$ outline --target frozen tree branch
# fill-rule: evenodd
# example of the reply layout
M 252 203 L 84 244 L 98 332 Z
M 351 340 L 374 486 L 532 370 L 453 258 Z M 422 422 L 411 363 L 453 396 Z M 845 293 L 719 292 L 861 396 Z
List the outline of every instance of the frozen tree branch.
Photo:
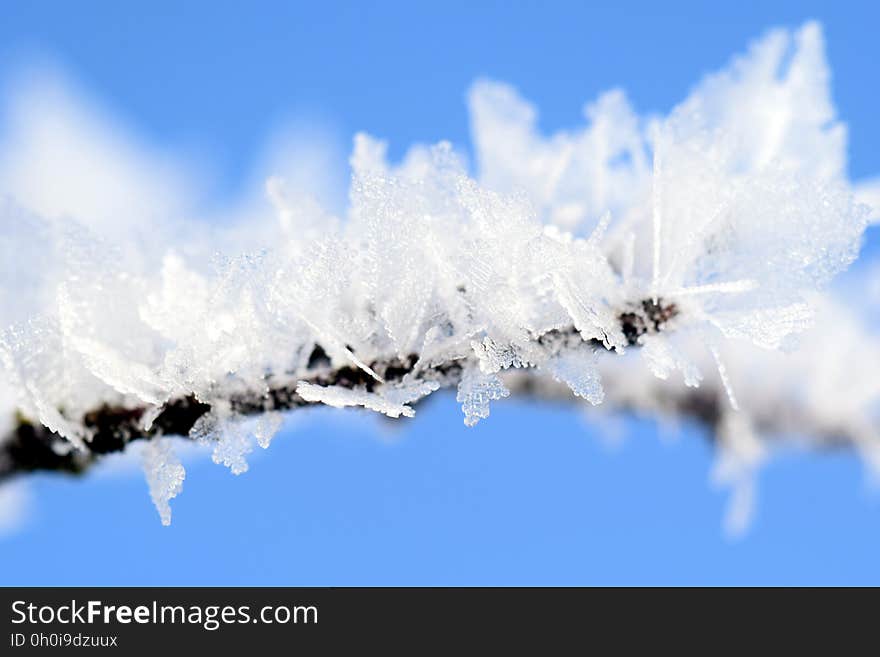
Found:
M 128 194 L 115 206 L 102 196 L 80 204 L 75 197 L 49 203 L 28 186 L 7 191 L 15 200 L 0 205 L 0 313 L 0 410 L 16 420 L 0 430 L 0 480 L 31 471 L 83 472 L 103 454 L 122 451 L 133 441 L 144 440 L 147 482 L 163 523 L 171 522 L 169 500 L 181 491 L 185 471 L 162 436 L 184 435 L 213 447 L 212 459 L 239 474 L 254 441 L 266 448 L 283 412 L 311 403 L 363 407 L 393 418 L 414 415 L 414 404 L 439 389 L 454 387 L 468 427 L 488 416 L 491 402 L 516 392 L 546 399 L 578 397 L 594 406 L 697 421 L 707 427 L 719 449 L 718 479 L 750 492 L 751 475 L 775 440 L 796 440 L 819 446 L 852 445 L 877 464 L 880 343 L 861 314 L 823 290 L 856 259 L 867 222 L 878 216 L 873 183 L 856 188 L 846 175 L 846 131 L 833 112 L 820 27 L 811 23 L 794 32 L 775 30 L 701 85 L 666 117 L 640 118 L 617 89 L 587 105 L 585 127 L 547 137 L 536 129 L 536 111 L 507 84 L 477 81 L 469 95 L 477 167 L 470 172 L 450 145 L 414 146 L 399 165 L 387 162 L 385 143 L 362 134 L 355 137 L 349 205 L 344 217 L 335 217 L 304 194 L 286 192 L 279 179 L 266 184 L 275 217 L 224 223 L 175 222 L 165 205 L 141 209 L 168 198 L 168 185 L 148 186 L 141 203 Z M 114 189 L 115 162 L 99 167 L 94 190 Z M 118 186 L 138 190 L 150 177 L 138 169 Z M 21 162 L 40 161 L 26 151 Z
M 211 412 L 211 405 L 201 402 L 191 394 L 168 401 L 148 426 L 144 423 L 149 408 L 103 405 L 86 414 L 81 422 L 93 432 L 85 449 L 72 449 L 66 440 L 46 427 L 19 417 L 11 433 L 0 441 L 0 482 L 25 473 L 38 471 L 82 474 L 104 455 L 124 451 L 130 442 L 162 436 L 188 436 L 199 419 Z M 288 411 L 311 404 L 295 390 L 301 380 L 320 386 L 335 386 L 351 390 L 373 391 L 377 381 L 361 369 L 349 366 L 333 368 L 324 350 L 316 345 L 309 359 L 306 373 L 294 383 L 272 384 L 272 377 L 267 377 L 265 389 L 240 392 L 227 401 L 234 414 L 243 416 Z M 633 398 L 627 399 L 625 390 L 615 391 L 608 403 L 611 411 L 658 414 L 693 422 L 705 428 L 710 439 L 717 440 L 725 415 L 732 411 L 726 393 L 722 388 L 704 385 L 698 388 L 659 386 L 651 393 L 652 407 Z M 832 423 L 826 426 L 805 414 L 804 409 L 775 405 L 762 412 L 756 408 L 751 417 L 756 429 L 767 436 L 796 430 L 822 447 L 858 447 L 861 440 L 850 428 Z M 675 307 L 645 300 L 639 313 L 631 310 L 618 315 L 629 346 L 638 346 L 641 336 L 659 334 L 667 321 L 675 316 Z M 534 377 L 523 371 L 514 371 L 505 377 L 505 384 L 512 392 L 524 397 L 569 405 L 577 401 L 569 387 L 547 377 Z M 398 384 L 413 372 L 419 356 L 412 354 L 402 361 L 395 357 L 383 362 L 370 362 L 370 369 L 380 374 L 386 384 Z M 454 361 L 433 367 L 422 376 L 443 382 L 443 388 L 457 387 L 463 370 L 461 362 Z M 619 381 L 606 375 L 606 387 L 626 389 L 627 381 Z M 572 340 L 578 334 L 573 328 L 553 333 Z M 601 342 L 595 340 L 584 346 L 597 351 L 606 351 Z
M 188 394 L 170 400 L 163 405 L 153 419 L 147 420 L 150 409 L 144 406 L 113 406 L 106 403 L 86 413 L 80 422 L 88 429 L 89 439 L 82 449 L 72 449 L 68 441 L 45 426 L 20 416 L 9 435 L 0 438 L 0 482 L 24 473 L 42 471 L 81 474 L 104 455 L 124 451 L 130 442 L 162 436 L 188 437 L 199 419 L 211 413 L 211 404 L 199 401 L 194 395 Z M 315 345 L 309 359 L 305 372 L 292 383 L 273 382 L 275 377 L 267 376 L 263 389 L 240 391 L 225 401 L 234 415 L 245 416 L 288 411 L 312 403 L 297 393 L 297 387 L 303 382 L 322 387 L 332 386 L 348 390 L 372 393 L 378 381 L 364 369 L 350 366 L 332 367 L 325 350 Z M 659 333 L 676 313 L 674 305 L 665 305 L 646 300 L 638 310 L 629 310 L 619 315 L 621 328 L 630 346 L 637 346 L 640 336 Z M 369 369 L 380 376 L 385 385 L 401 384 L 408 375 L 412 375 L 419 358 L 416 353 L 402 359 L 395 357 L 369 363 Z M 460 383 L 463 368 L 461 361 L 449 361 L 419 373 L 424 378 L 441 382 L 443 387 L 454 387 Z M 555 398 L 557 394 L 552 386 L 531 386 L 524 377 L 516 387 L 535 396 Z M 572 327 L 545 335 L 544 342 L 552 339 L 558 343 L 577 338 L 577 331 Z M 712 424 L 708 409 L 694 399 L 685 403 L 691 404 L 694 418 Z M 603 349 L 602 342 L 592 340 L 584 348 Z

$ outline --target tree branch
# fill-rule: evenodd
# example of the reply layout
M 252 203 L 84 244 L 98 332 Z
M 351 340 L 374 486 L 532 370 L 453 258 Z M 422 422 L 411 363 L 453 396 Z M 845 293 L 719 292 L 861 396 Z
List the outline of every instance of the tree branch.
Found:
M 78 449 L 64 438 L 42 425 L 19 416 L 12 432 L 0 441 L 0 481 L 29 472 L 44 471 L 78 474 L 86 471 L 105 454 L 124 451 L 130 442 L 160 436 L 187 436 L 197 421 L 212 410 L 211 405 L 187 394 L 168 401 L 149 425 L 144 420 L 149 408 L 145 406 L 134 407 L 103 405 L 87 413 L 81 421 L 91 434 L 85 449 Z M 378 382 L 364 370 L 351 366 L 333 367 L 324 349 L 316 345 L 309 359 L 306 375 L 275 386 L 269 380 L 265 389 L 237 393 L 228 400 L 231 412 L 241 417 L 275 411 L 287 411 L 312 403 L 303 399 L 295 390 L 300 380 L 323 386 L 335 386 L 372 391 Z M 618 315 L 622 332 L 630 346 L 638 346 L 641 335 L 659 333 L 678 313 L 677 305 L 660 300 L 643 301 Z M 722 416 L 723 397 L 716 391 L 697 389 L 680 393 L 669 399 L 677 412 L 696 421 L 714 433 Z M 390 384 L 397 383 L 414 370 L 419 355 L 412 354 L 402 361 L 397 357 L 371 362 L 368 366 Z M 511 387 L 534 398 L 562 399 L 562 390 L 537 381 L 534 377 L 521 376 L 511 378 Z M 461 378 L 462 362 L 451 361 L 432 368 L 430 372 L 447 387 L 455 386 Z M 580 338 L 575 327 L 557 331 L 565 337 Z M 589 349 L 606 349 L 599 340 L 584 342 Z

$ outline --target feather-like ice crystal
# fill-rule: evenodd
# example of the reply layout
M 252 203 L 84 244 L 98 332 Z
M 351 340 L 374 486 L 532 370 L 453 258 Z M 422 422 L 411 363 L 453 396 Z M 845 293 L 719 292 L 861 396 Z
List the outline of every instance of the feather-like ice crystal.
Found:
M 414 147 L 398 165 L 387 161 L 385 143 L 362 133 L 355 138 L 349 208 L 340 218 L 272 178 L 266 189 L 279 218 L 223 227 L 163 222 L 145 242 L 144 212 L 107 214 L 116 205 L 86 204 L 97 216 L 46 216 L 23 209 L 34 197 L 29 188 L 3 190 L 14 199 L 0 204 L 0 312 L 0 385 L 4 407 L 65 437 L 72 449 L 87 450 L 95 430 L 85 416 L 102 407 L 136 411 L 144 428 L 154 427 L 170 403 L 190 398 L 210 407 L 189 434 L 212 447 L 214 461 L 244 473 L 254 440 L 265 448 L 281 422 L 280 410 L 307 403 L 364 407 L 393 418 L 414 416 L 416 402 L 438 389 L 455 385 L 468 427 L 489 416 L 489 404 L 510 394 L 505 378 L 518 371 L 544 371 L 585 401 L 658 411 L 681 407 L 723 427 L 730 445 L 746 445 L 764 402 L 751 394 L 742 369 L 777 360 L 759 351 L 786 348 L 831 306 L 816 293 L 855 259 L 867 220 L 877 213 L 858 203 L 845 173 L 845 129 L 833 112 L 820 28 L 811 22 L 796 32 L 774 31 L 721 72 L 708 77 L 666 117 L 640 118 L 619 89 L 606 92 L 585 108 L 586 126 L 546 137 L 537 130 L 536 110 L 507 85 L 483 79 L 469 93 L 477 172 L 447 143 Z M 170 521 L 169 500 L 180 491 L 184 473 L 165 439 L 157 438 L 143 452 L 150 490 L 164 524 Z M 860 436 L 873 435 L 865 403 L 847 426 Z M 818 396 L 813 414 L 829 427 L 841 419 Z M 717 406 L 704 401 L 715 390 L 728 390 L 730 402 Z M 725 473 L 747 471 L 759 460 L 748 455 Z M 825 370 L 802 377 L 821 388 Z M 858 198 L 873 199 L 872 188 L 862 186 Z M 738 405 L 744 418 L 730 419 Z M 622 354 L 641 351 L 637 361 Z

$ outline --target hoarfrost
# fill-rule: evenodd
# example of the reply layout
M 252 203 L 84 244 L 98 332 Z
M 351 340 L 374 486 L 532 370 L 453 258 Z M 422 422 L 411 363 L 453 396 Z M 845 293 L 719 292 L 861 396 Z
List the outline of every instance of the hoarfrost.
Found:
M 480 420 L 488 417 L 490 413 L 489 405 L 491 401 L 507 397 L 510 393 L 496 374 L 482 372 L 478 367 L 469 367 L 463 373 L 457 391 L 456 400 L 462 404 L 462 410 L 465 417 L 464 421 L 465 425 L 471 427 L 476 425 Z
M 594 405 L 600 404 L 605 399 L 595 355 L 583 350 L 566 352 L 552 359 L 550 369 L 555 379 L 566 384 L 576 396 L 585 399 Z
M 218 401 L 215 410 L 200 417 L 190 430 L 189 437 L 201 444 L 212 446 L 212 461 L 217 464 L 221 464 L 229 468 L 232 474 L 238 475 L 246 472 L 249 468 L 246 458 L 253 450 L 252 433 L 248 428 L 245 420 L 231 416 L 228 405 Z
M 876 335 L 823 289 L 856 257 L 868 219 L 877 217 L 877 180 L 855 187 L 846 177 L 846 130 L 833 111 L 820 27 L 810 22 L 797 31 L 774 30 L 720 72 L 709 76 L 666 116 L 639 117 L 621 90 L 610 90 L 585 107 L 585 126 L 546 137 L 537 130 L 537 111 L 509 85 L 484 79 L 468 95 L 478 174 L 471 176 L 463 158 L 449 143 L 413 147 L 399 164 L 388 163 L 386 143 L 362 133 L 355 137 L 348 211 L 338 217 L 274 177 L 265 186 L 277 220 L 229 222 L 222 228 L 197 222 L 173 225 L 186 203 L 166 193 L 168 175 L 147 175 L 148 163 L 125 167 L 118 148 L 92 133 L 101 176 L 81 174 L 83 185 L 49 200 L 36 193 L 26 174 L 35 162 L 53 166 L 54 159 L 36 152 L 45 117 L 34 103 L 35 131 L 21 141 L 22 174 L 12 176 L 13 156 L 0 157 L 0 191 L 18 200 L 0 203 L 0 313 L 0 410 L 38 422 L 65 439 L 53 448 L 87 453 L 96 429 L 86 415 L 104 407 L 137 414 L 142 431 L 160 432 L 162 412 L 176 401 L 192 398 L 211 407 L 191 426 L 190 437 L 213 446 L 213 460 L 242 474 L 255 441 L 265 449 L 282 422 L 278 411 L 306 402 L 363 407 L 394 418 L 414 415 L 413 403 L 441 388 L 455 385 L 468 427 L 489 415 L 489 403 L 511 394 L 501 378 L 541 369 L 588 401 L 662 413 L 696 408 L 725 435 L 722 451 L 763 439 L 752 427 L 805 424 L 828 433 L 842 426 L 866 454 L 875 454 L 878 389 L 867 377 L 848 377 L 825 352 L 844 349 L 840 338 L 866 345 L 865 368 L 877 363 Z M 180 471 L 165 440 L 152 440 L 146 452 L 151 492 L 164 523 Z M 772 351 L 792 348 L 799 334 L 813 352 L 784 359 Z M 129 194 L 159 204 L 154 211 L 130 207 Z M 773 398 L 792 412 L 768 421 Z M 705 400 L 718 393 L 732 400 L 723 410 Z M 65 154 L 87 148 L 62 138 Z
M 702 375 L 696 365 L 692 362 L 664 336 L 652 336 L 646 335 L 639 338 L 642 346 L 642 354 L 652 373 L 659 379 L 666 380 L 673 371 L 680 371 L 684 379 L 685 386 L 698 387 L 702 379 Z
M 273 438 L 279 431 L 283 423 L 283 416 L 279 413 L 271 412 L 273 413 L 267 413 L 257 418 L 254 422 L 254 436 L 259 446 L 264 449 L 268 449 Z
M 404 403 L 396 402 L 381 395 L 363 390 L 351 389 L 339 386 L 321 386 L 302 381 L 297 384 L 297 394 L 308 402 L 317 402 L 339 408 L 354 406 L 360 406 L 383 414 L 392 418 L 398 418 L 401 416 L 414 417 L 415 411 Z
M 143 452 L 143 463 L 151 498 L 159 514 L 163 525 L 170 525 L 171 521 L 170 500 L 182 492 L 185 475 L 185 469 L 173 451 L 170 440 L 162 438 L 156 438 L 147 442 Z

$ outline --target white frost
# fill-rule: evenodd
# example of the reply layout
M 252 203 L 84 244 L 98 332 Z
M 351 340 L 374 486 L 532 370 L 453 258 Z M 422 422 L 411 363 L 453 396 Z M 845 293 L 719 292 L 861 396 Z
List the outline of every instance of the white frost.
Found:
M 143 451 L 143 463 L 151 498 L 159 514 L 163 525 L 170 525 L 171 521 L 170 500 L 178 495 L 182 490 L 185 477 L 185 471 L 184 467 L 173 451 L 170 439 L 157 438 L 149 441 Z
M 300 381 L 297 386 L 297 394 L 307 401 L 320 403 L 339 408 L 354 406 L 360 406 L 383 414 L 392 418 L 397 418 L 401 416 L 414 417 L 415 411 L 404 403 L 396 402 L 381 395 L 363 390 L 354 390 L 338 386 L 322 386 Z
M 254 442 L 265 448 L 282 422 L 279 415 L 243 418 L 230 400 L 242 395 L 263 399 L 274 385 L 293 386 L 302 400 L 339 407 L 361 406 L 394 418 L 414 415 L 413 403 L 460 378 L 457 394 L 468 427 L 489 415 L 489 403 L 511 394 L 502 381 L 513 370 L 548 372 L 582 399 L 663 413 L 699 385 L 706 394 L 727 389 L 742 418 L 725 421 L 724 451 L 747 443 L 774 400 L 823 431 L 844 426 L 866 455 L 877 454 L 876 337 L 859 317 L 823 290 L 856 257 L 868 219 L 877 218 L 876 180 L 855 187 L 846 177 L 846 129 L 834 113 L 820 27 L 812 22 L 795 31 L 775 30 L 700 84 L 665 116 L 639 116 L 619 89 L 608 91 L 584 108 L 585 125 L 546 137 L 537 129 L 537 110 L 506 84 L 482 79 L 471 87 L 469 103 L 477 167 L 473 175 L 451 144 L 417 145 L 397 165 L 388 161 L 385 142 L 361 133 L 355 138 L 348 209 L 341 216 L 274 177 L 266 186 L 276 217 L 214 223 L 176 221 L 190 206 L 171 165 L 156 156 L 138 157 L 128 136 L 102 133 L 100 123 L 62 99 L 56 85 L 22 94 L 4 127 L 0 160 L 0 200 L 0 411 L 39 421 L 82 450 L 93 436 L 83 416 L 103 404 L 144 409 L 143 424 L 154 421 L 167 401 L 191 395 L 213 406 L 190 434 L 213 447 L 213 459 L 242 474 Z M 145 451 L 151 493 L 164 522 L 170 519 L 169 499 L 178 493 L 183 475 L 166 442 L 159 439 Z M 851 377 L 823 353 L 842 350 L 840 332 L 865 347 L 863 357 L 841 354 L 871 374 Z M 793 348 L 798 334 L 813 351 L 786 359 L 773 352 Z M 357 371 L 359 384 L 333 385 L 332 371 Z M 405 376 L 385 374 L 391 363 L 406 363 Z M 633 347 L 638 367 L 621 354 Z M 634 316 L 626 336 L 623 315 Z
M 600 404 L 604 399 L 604 393 L 598 368 L 596 355 L 583 350 L 577 351 L 568 351 L 552 359 L 550 365 L 550 370 L 555 379 L 566 384 L 576 396 L 585 399 L 594 405 Z
M 507 397 L 510 393 L 496 374 L 488 374 L 475 367 L 468 367 L 463 373 L 458 388 L 456 399 L 461 405 L 465 417 L 464 421 L 465 425 L 471 427 L 476 425 L 480 420 L 488 417 L 490 413 L 489 405 L 491 401 Z

